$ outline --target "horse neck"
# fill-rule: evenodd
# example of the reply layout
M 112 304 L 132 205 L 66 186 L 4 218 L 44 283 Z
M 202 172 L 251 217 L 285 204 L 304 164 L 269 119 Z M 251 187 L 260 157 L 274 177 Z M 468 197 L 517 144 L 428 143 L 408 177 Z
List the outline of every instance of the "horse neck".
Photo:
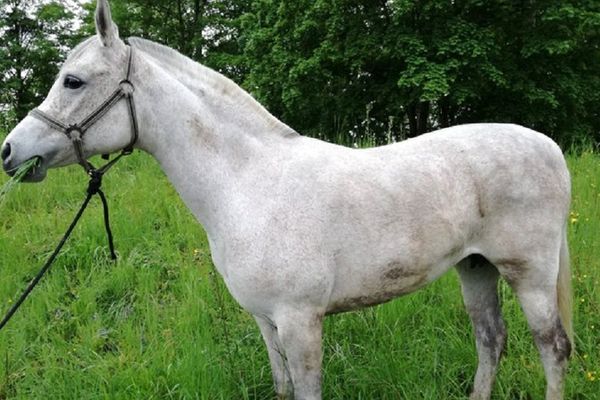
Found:
M 289 128 L 272 117 L 259 113 L 255 105 L 239 101 L 235 93 L 227 93 L 217 88 L 204 90 L 204 95 L 200 96 L 164 71 L 150 63 L 144 63 L 144 81 L 136 92 L 141 99 L 138 105 L 141 127 L 139 147 L 154 156 L 186 204 L 203 225 L 210 237 L 220 236 L 220 232 L 229 228 L 225 225 L 233 218 L 231 206 L 239 201 L 235 197 L 253 190 L 258 175 L 264 184 L 268 184 L 268 172 L 274 170 L 288 142 L 296 134 Z

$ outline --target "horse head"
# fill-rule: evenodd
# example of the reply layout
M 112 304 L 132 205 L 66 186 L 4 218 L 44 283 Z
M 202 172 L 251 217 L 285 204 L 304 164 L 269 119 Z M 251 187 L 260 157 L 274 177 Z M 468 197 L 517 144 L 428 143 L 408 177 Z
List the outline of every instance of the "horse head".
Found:
M 85 159 L 93 155 L 111 153 L 133 145 L 131 127 L 128 116 L 131 112 L 126 102 L 118 100 L 133 90 L 128 79 L 131 66 L 131 50 L 119 37 L 117 26 L 112 20 L 108 0 L 98 0 L 95 19 L 97 34 L 78 45 L 71 53 L 61 68 L 56 80 L 41 105 L 21 121 L 6 138 L 2 146 L 0 153 L 4 170 L 10 175 L 14 174 L 21 164 L 35 157 L 39 158 L 38 167 L 31 171 L 24 180 L 31 181 L 40 181 L 44 179 L 48 168 L 63 166 L 75 163 L 86 163 Z M 117 97 L 109 107 L 105 105 L 113 95 Z M 128 85 L 122 84 L 126 76 Z

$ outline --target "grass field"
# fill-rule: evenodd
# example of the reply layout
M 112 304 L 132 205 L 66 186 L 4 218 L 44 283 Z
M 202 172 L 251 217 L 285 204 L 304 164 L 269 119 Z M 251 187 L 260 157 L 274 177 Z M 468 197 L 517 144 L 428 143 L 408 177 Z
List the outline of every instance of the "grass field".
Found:
M 106 178 L 104 187 L 111 205 L 112 225 L 120 258 L 116 264 L 109 260 L 99 201 L 95 200 L 52 269 L 0 335 L 0 399 L 274 399 L 266 351 L 252 318 L 233 301 L 211 263 L 205 235 L 150 157 L 138 154 L 121 162 Z M 324 337 L 324 399 L 466 399 L 477 364 L 472 330 L 463 306 L 456 274 L 454 270 L 424 290 L 377 307 L 330 317 L 326 321 Z M 566 399 L 600 399 L 600 156 L 589 153 L 569 157 L 574 192 L 570 228 L 570 242 L 575 293 L 576 352 L 572 358 L 566 389 Z M 86 180 L 79 166 L 51 171 L 46 181 L 37 185 L 20 185 L 0 207 L 0 313 L 7 309 L 56 245 L 83 199 Z M 542 399 L 544 389 L 543 371 L 522 313 L 510 290 L 503 284 L 500 289 L 509 336 L 493 399 Z

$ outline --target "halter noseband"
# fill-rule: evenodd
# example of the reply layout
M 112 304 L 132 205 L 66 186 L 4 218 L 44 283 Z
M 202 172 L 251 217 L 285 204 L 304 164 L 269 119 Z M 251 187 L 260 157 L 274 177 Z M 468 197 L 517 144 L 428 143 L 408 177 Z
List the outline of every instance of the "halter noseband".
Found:
M 133 48 L 127 43 L 128 51 L 128 60 L 126 78 L 119 82 L 118 88 L 100 105 L 79 123 L 68 125 L 59 120 L 36 108 L 31 111 L 29 115 L 47 124 L 51 127 L 65 134 L 73 144 L 78 162 L 90 176 L 95 171 L 105 172 L 122 156 L 132 154 L 134 146 L 139 136 L 136 112 L 133 98 L 134 86 L 130 80 L 133 58 Z M 121 152 L 117 157 L 97 171 L 90 162 L 85 158 L 83 148 L 83 137 L 87 130 L 99 120 L 116 104 L 124 97 L 127 101 L 130 117 L 132 132 L 132 137 L 130 142 Z M 103 157 L 107 158 L 109 156 L 105 155 Z

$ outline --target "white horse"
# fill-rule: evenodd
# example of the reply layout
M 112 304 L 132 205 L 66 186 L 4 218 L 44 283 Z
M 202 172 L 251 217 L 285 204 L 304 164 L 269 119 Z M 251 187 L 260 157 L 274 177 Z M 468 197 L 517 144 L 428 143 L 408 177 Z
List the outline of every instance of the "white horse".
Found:
M 457 265 L 467 310 L 474 326 L 479 361 L 471 399 L 489 399 L 506 336 L 497 295 L 498 277 L 504 277 L 518 296 L 539 350 L 547 379 L 546 399 L 561 399 L 565 370 L 572 343 L 571 296 L 566 229 L 570 200 L 570 177 L 560 148 L 544 135 L 519 126 L 495 124 L 457 126 L 384 147 L 359 150 L 342 147 L 298 135 L 295 131 L 276 119 L 233 82 L 166 47 L 141 39 L 131 39 L 132 59 L 131 81 L 134 86 L 140 136 L 134 146 L 153 155 L 208 234 L 213 261 L 235 299 L 255 317 L 268 349 L 276 391 L 280 398 L 321 399 L 322 323 L 325 315 L 378 304 L 421 288 Z M 106 0 L 99 0 L 96 12 L 97 35 L 81 43 L 70 55 L 50 92 L 38 110 L 60 121 L 79 121 L 99 106 L 125 75 L 130 50 L 119 38 Z M 2 149 L 3 166 L 8 172 L 34 156 L 42 157 L 42 165 L 28 177 L 33 181 L 43 180 L 47 169 L 79 161 L 70 140 L 52 125 L 31 116 L 22 120 L 6 139 Z M 117 151 L 132 143 L 127 102 L 118 102 L 86 132 L 82 145 L 83 157 Z

